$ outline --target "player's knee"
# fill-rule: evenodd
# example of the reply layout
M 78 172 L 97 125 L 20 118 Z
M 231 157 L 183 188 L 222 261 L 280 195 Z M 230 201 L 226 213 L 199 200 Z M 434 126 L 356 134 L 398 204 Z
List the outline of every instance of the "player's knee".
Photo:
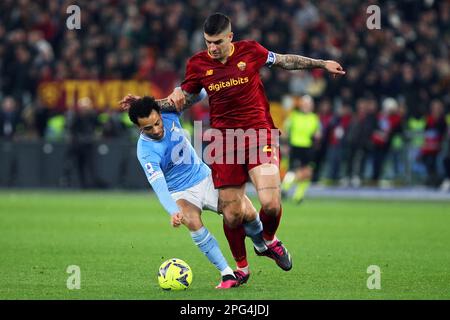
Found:
M 231 227 L 234 228 L 241 224 L 242 223 L 245 211 L 245 206 L 244 206 L 240 203 L 235 203 L 237 204 L 230 205 L 223 208 L 223 213 L 225 221 L 226 224 Z
M 187 227 L 189 231 L 196 231 L 200 229 L 203 225 L 201 222 L 197 221 L 183 221 L 182 223 Z
M 256 210 L 250 201 L 249 202 L 251 203 L 246 203 L 245 210 L 244 220 L 247 221 L 251 221 L 255 219 L 257 214 L 257 212 Z
M 279 199 L 271 199 L 271 200 L 262 204 L 262 208 L 264 212 L 268 215 L 272 216 L 276 216 L 279 214 L 281 206 L 281 201 L 280 203 Z
M 190 231 L 195 231 L 200 229 L 203 225 L 203 224 L 199 215 L 197 214 L 185 214 L 183 217 L 182 224 L 184 224 L 189 230 Z
M 241 225 L 243 221 L 242 216 L 234 215 L 225 215 L 224 213 L 224 220 L 228 227 L 232 228 L 236 228 L 240 225 Z

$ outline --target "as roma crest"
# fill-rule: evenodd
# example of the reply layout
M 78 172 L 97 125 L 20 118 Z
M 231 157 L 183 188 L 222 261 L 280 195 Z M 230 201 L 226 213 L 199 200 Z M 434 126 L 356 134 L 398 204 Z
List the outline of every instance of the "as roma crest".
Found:
M 246 63 L 242 61 L 240 61 L 237 65 L 238 68 L 242 71 L 244 71 L 246 68 Z

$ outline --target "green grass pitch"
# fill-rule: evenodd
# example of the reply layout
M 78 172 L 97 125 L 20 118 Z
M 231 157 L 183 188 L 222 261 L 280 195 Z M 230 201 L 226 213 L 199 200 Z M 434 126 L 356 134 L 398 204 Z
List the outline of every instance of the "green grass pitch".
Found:
M 168 300 L 191 299 L 267 299 L 271 300 L 284 299 L 292 300 L 307 299 L 450 299 L 450 202 L 432 202 L 307 199 L 300 207 L 285 201 L 283 216 L 278 236 L 285 243 L 293 258 L 293 269 L 289 272 L 282 271 L 268 258 L 256 256 L 247 238 L 247 251 L 252 274 L 247 285 L 222 292 L 214 288 L 219 281 L 219 274 L 194 245 L 185 227 L 174 229 L 170 225 L 168 216 L 150 192 L 104 192 L 40 192 L 3 190 L 0 194 L 0 299 L 161 299 Z M 167 292 L 159 288 L 156 275 L 159 265 L 172 256 L 185 260 L 193 270 L 193 283 L 187 291 Z M 216 237 L 230 265 L 234 265 L 222 228 L 221 218 L 212 212 L 204 211 L 203 216 L 205 224 Z M 66 282 L 70 274 L 66 272 L 69 265 L 79 266 L 81 273 L 81 290 L 67 290 Z M 372 275 L 366 272 L 369 265 L 378 265 L 381 271 L 381 289 L 367 289 L 367 279 Z

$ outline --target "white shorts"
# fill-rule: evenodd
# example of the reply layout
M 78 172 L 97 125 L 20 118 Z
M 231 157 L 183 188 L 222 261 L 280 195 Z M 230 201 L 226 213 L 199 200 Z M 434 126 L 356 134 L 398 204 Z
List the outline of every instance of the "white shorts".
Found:
M 176 201 L 180 199 L 183 199 L 191 203 L 197 207 L 201 210 L 206 209 L 216 212 L 218 212 L 218 190 L 215 189 L 213 183 L 212 176 L 210 173 L 207 177 L 197 184 L 183 191 L 177 192 L 171 194 L 172 198 Z

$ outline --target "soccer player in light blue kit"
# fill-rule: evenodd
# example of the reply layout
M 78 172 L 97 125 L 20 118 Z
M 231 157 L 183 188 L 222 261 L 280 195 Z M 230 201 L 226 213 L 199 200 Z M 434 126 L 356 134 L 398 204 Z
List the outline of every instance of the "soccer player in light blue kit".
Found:
M 234 272 L 229 266 L 220 249 L 217 241 L 202 223 L 201 216 L 202 209 L 207 209 L 218 212 L 218 192 L 214 188 L 210 168 L 199 159 L 194 149 L 185 136 L 179 121 L 179 114 L 175 112 L 160 113 L 160 107 L 153 98 L 147 96 L 128 101 L 123 107 L 128 109 L 129 119 L 140 128 L 141 134 L 137 143 L 137 156 L 146 175 L 160 202 L 171 217 L 171 223 L 173 227 L 178 227 L 183 223 L 189 230 L 193 241 L 215 267 L 221 272 L 222 280 L 216 288 L 225 289 L 238 286 L 249 279 L 239 271 Z M 255 211 L 255 216 L 247 216 L 244 224 L 246 233 L 253 241 L 256 246 L 264 246 L 262 235 L 262 225 Z M 202 93 L 197 100 L 202 99 L 207 93 Z

